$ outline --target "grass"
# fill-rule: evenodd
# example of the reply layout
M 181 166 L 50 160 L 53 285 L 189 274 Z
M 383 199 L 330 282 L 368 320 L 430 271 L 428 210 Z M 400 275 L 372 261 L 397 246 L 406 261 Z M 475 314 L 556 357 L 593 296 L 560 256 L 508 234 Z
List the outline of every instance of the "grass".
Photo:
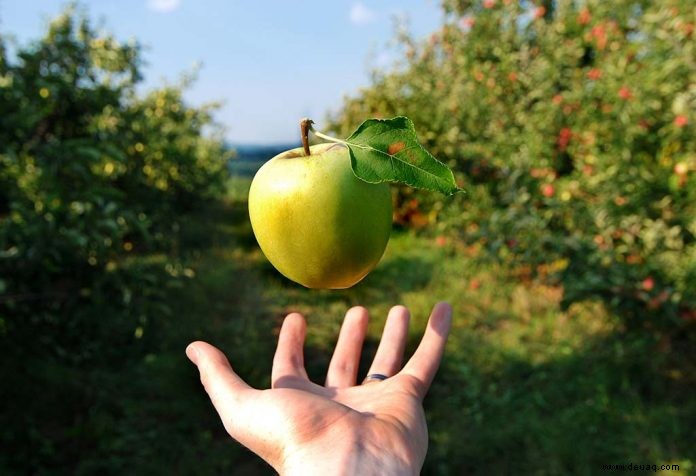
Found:
M 589 302 L 560 312 L 561 289 L 516 281 L 502 270 L 477 258 L 477 250 L 454 242 L 443 243 L 405 231 L 395 231 L 380 265 L 360 284 L 345 291 L 306 290 L 280 276 L 259 252 L 249 225 L 245 201 L 249 180 L 237 177 L 229 185 L 229 204 L 208 211 L 186 229 L 181 241 L 195 278 L 185 280 L 183 287 L 165 291 L 175 313 L 155 317 L 141 329 L 142 358 L 112 367 L 98 367 L 86 371 L 28 359 L 22 373 L 52 389 L 29 402 L 28 418 L 50 421 L 56 427 L 42 435 L 22 439 L 28 447 L 14 446 L 18 455 L 34 455 L 35 461 L 24 462 L 30 474 L 274 474 L 266 465 L 227 436 L 183 352 L 187 342 L 202 338 L 224 349 L 240 375 L 259 388 L 268 386 L 275 341 L 283 316 L 292 310 L 304 313 L 309 323 L 305 354 L 309 377 L 322 382 L 345 309 L 356 304 L 367 306 L 372 316 L 361 365 L 364 373 L 374 353 L 388 309 L 396 303 L 406 304 L 413 312 L 408 351 L 416 347 L 433 303 L 445 299 L 454 306 L 455 318 L 442 367 L 425 402 L 431 440 L 423 475 L 493 474 L 602 474 L 602 464 L 678 464 L 681 469 L 667 474 L 690 474 L 695 460 L 693 378 L 674 356 L 657 354 L 640 341 L 618 333 L 616 321 L 600 306 Z M 13 474 L 6 459 L 0 458 L 0 473 Z M 60 406 L 61 417 L 51 412 Z
M 264 355 L 244 354 L 243 346 L 219 341 L 238 365 L 255 362 L 244 374 L 258 385 L 267 385 L 271 351 L 281 318 L 290 311 L 300 311 L 308 318 L 307 355 L 308 372 L 316 381 L 322 381 L 345 309 L 358 304 L 368 307 L 372 317 L 362 363 L 365 372 L 374 353 L 388 309 L 397 302 L 408 306 L 413 313 L 409 350 L 417 345 L 433 303 L 445 299 L 454 306 L 455 320 L 442 368 L 426 401 L 432 443 L 423 474 L 600 474 L 602 465 L 633 462 L 678 463 L 682 474 L 689 474 L 694 460 L 694 433 L 687 421 L 695 409 L 684 377 L 669 367 L 662 357 L 647 352 L 642 342 L 629 340 L 617 332 L 617 322 L 598 304 L 575 305 L 566 312 L 560 312 L 561 289 L 516 281 L 501 269 L 477 259 L 477 250 L 454 243 L 443 243 L 408 232 L 395 231 L 381 264 L 362 282 L 350 289 L 339 291 L 307 290 L 286 280 L 273 269 L 255 245 L 246 216 L 245 198 L 249 180 L 237 178 L 230 187 L 235 216 L 230 245 L 214 251 L 213 263 L 232 263 L 245 272 L 244 312 L 256 325 L 246 327 L 246 335 L 233 337 L 248 342 L 263 342 Z M 216 265 L 209 284 L 230 289 Z M 241 308 L 233 307 L 225 312 L 238 317 Z

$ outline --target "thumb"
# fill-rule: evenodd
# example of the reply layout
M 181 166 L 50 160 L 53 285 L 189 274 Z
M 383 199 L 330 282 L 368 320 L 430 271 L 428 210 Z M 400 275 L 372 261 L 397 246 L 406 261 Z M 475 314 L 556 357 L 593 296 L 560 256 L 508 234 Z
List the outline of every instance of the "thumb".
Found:
M 249 407 L 253 405 L 254 397 L 259 391 L 252 388 L 235 373 L 225 355 L 217 348 L 205 342 L 197 341 L 190 344 L 186 349 L 186 355 L 198 368 L 203 386 L 229 434 L 244 445 L 256 452 L 258 442 L 255 433 L 255 426 L 251 421 Z

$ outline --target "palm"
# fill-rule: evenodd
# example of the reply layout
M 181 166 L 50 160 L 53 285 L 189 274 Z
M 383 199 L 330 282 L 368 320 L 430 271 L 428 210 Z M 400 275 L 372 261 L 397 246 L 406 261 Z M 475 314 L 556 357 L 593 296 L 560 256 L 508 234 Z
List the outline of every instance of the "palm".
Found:
M 276 407 L 279 418 L 275 421 L 268 421 L 269 426 L 278 425 L 297 446 L 330 447 L 339 438 L 360 428 L 360 439 L 368 440 L 375 450 L 397 452 L 403 458 L 412 458 L 422 463 L 427 447 L 427 429 L 420 397 L 408 390 L 414 384 L 408 382 L 409 377 L 398 375 L 386 381 L 344 388 L 328 388 L 294 378 L 286 379 L 276 384 L 261 403 L 265 408 Z
M 310 462 L 340 452 L 354 443 L 374 455 L 388 455 L 404 467 L 421 467 L 427 448 L 427 431 L 422 405 L 422 400 L 438 367 L 449 327 L 449 306 L 439 304 L 434 310 L 421 344 L 409 362 L 401 369 L 409 318 L 408 311 L 400 306 L 394 307 L 387 320 L 380 344 L 368 374 L 378 373 L 391 377 L 382 382 L 375 380 L 357 386 L 357 372 L 361 349 L 367 326 L 367 311 L 362 308 L 352 308 L 347 314 L 329 368 L 324 386 L 310 382 L 304 369 L 303 352 L 305 321 L 300 314 L 289 314 L 283 323 L 273 364 L 271 389 L 259 391 L 251 388 L 234 373 L 222 353 L 208 344 L 196 343 L 196 354 L 192 360 L 199 365 L 202 380 L 230 435 L 260 455 L 277 469 Z

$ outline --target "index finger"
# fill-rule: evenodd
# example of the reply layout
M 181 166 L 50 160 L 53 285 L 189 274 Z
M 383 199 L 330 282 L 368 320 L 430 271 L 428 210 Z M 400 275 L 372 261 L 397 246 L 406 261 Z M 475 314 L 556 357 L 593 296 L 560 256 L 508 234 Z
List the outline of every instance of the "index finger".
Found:
M 417 349 L 399 374 L 409 376 L 414 380 L 415 391 L 419 398 L 423 399 L 428 390 L 439 367 L 451 325 L 452 309 L 448 303 L 442 302 L 435 305 L 431 314 L 423 337 Z
M 308 380 L 308 376 L 304 367 L 303 348 L 306 332 L 306 323 L 303 316 L 298 313 L 292 313 L 287 315 L 282 325 L 280 332 L 276 351 L 273 362 L 271 381 L 274 388 L 285 378 L 289 377 L 293 379 Z

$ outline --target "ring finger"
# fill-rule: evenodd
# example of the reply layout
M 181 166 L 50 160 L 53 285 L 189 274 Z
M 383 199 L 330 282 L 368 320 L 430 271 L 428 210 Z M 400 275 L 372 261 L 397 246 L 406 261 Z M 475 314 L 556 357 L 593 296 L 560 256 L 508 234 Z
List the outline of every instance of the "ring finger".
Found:
M 392 307 L 389 312 L 377 351 L 372 364 L 368 372 L 368 376 L 364 383 L 376 382 L 382 380 L 380 377 L 390 377 L 397 373 L 400 369 L 402 364 L 408 331 L 410 314 L 407 308 L 401 305 Z

